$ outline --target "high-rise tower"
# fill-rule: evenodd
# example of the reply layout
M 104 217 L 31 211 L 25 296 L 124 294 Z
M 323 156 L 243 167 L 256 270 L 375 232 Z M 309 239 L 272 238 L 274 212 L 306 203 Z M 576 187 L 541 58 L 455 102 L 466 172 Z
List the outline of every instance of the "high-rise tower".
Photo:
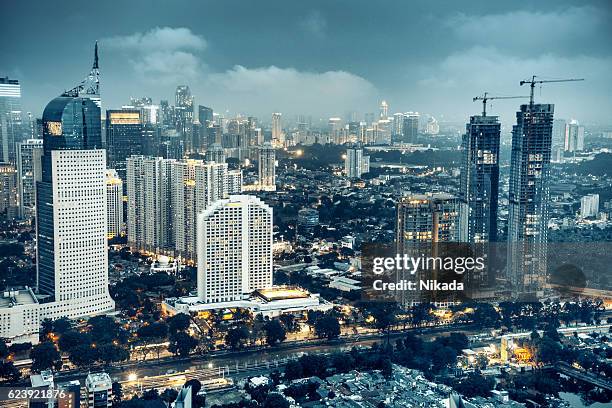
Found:
M 21 107 L 21 88 L 18 80 L 1 77 L 0 80 L 0 162 L 15 163 L 16 151 L 16 144 L 22 140 L 23 126 L 23 121 Z
M 274 191 L 276 187 L 275 184 L 276 179 L 275 174 L 275 150 L 269 142 L 267 142 L 259 148 L 258 162 L 259 178 L 259 186 L 261 190 Z
M 198 258 L 197 286 L 199 299 L 206 303 L 210 303 L 239 300 L 254 290 L 272 287 L 272 208 L 254 196 L 236 195 L 214 203 L 205 211 L 199 214 L 197 226 Z
M 517 123 L 513 127 L 509 196 L 507 277 L 517 290 L 522 293 L 536 291 L 545 280 L 547 267 L 546 257 L 547 231 L 548 226 L 550 162 L 551 156 L 552 128 L 554 104 L 522 104 L 516 115 Z
M 500 123 L 497 116 L 478 116 L 470 116 L 470 121 L 466 126 L 466 132 L 463 136 L 462 143 L 462 162 L 460 188 L 462 201 L 466 204 L 462 216 L 466 223 L 465 235 L 461 237 L 463 241 L 473 243 L 495 242 L 497 238 L 497 217 L 499 186 L 499 159 L 500 137 Z
M 105 185 L 106 153 L 102 146 L 100 108 L 87 93 L 87 88 L 80 85 L 49 102 L 43 113 L 43 150 L 41 182 L 37 183 L 37 255 L 38 291 L 46 305 L 41 305 L 41 315 L 51 318 L 66 316 L 72 318 L 114 310 L 114 303 L 108 291 L 107 216 L 106 190 Z M 94 67 L 97 71 L 97 45 Z
M 18 181 L 19 203 L 19 214 L 20 218 L 24 218 L 32 216 L 36 201 L 35 186 L 37 181 L 41 181 L 41 162 L 43 146 L 43 139 L 29 139 L 17 144 L 17 165 Z
M 143 138 L 143 127 L 141 115 L 141 110 L 133 109 L 127 109 L 123 110 L 106 110 L 106 142 L 108 157 L 108 163 L 109 167 L 114 169 L 122 180 L 126 181 L 126 162 L 127 158 L 133 155 L 144 155 L 145 145 Z

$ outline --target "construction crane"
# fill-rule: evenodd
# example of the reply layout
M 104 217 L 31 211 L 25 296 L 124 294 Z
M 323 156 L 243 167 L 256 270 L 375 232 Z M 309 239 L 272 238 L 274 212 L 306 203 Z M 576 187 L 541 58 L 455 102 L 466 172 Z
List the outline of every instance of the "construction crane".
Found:
M 483 102 L 483 107 L 482 116 L 486 116 L 486 105 L 488 100 L 499 99 L 511 99 L 524 98 L 528 98 L 528 96 L 488 96 L 488 92 L 484 92 L 483 96 L 478 96 L 473 98 L 473 101 L 482 100 Z
M 534 92 L 535 84 L 551 83 L 560 82 L 565 82 L 584 81 L 584 78 L 574 79 L 567 79 L 545 80 L 536 80 L 537 76 L 533 75 L 530 80 L 524 80 L 520 81 L 520 86 L 527 84 L 530 84 L 530 106 L 532 106 L 534 102 Z

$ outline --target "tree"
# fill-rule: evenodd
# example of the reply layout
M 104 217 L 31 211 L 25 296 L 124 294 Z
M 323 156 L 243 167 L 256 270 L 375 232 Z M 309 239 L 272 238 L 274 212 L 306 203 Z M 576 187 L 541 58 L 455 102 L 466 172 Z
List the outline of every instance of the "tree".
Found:
M 453 348 L 446 346 L 435 350 L 434 350 L 431 357 L 434 370 L 439 371 L 448 367 L 456 362 L 457 355 L 455 350 Z
M 67 332 L 72 329 L 73 326 L 72 321 L 65 317 L 63 317 L 58 319 L 53 322 L 53 331 L 57 334 L 63 334 Z
M 284 373 L 285 375 L 285 379 L 289 381 L 302 378 L 304 377 L 304 374 L 302 364 L 298 361 L 290 361 L 286 364 Z
M 13 362 L 9 361 L 0 361 L 0 378 L 9 381 L 15 381 L 20 379 L 21 375 L 20 371 L 14 366 Z
M 97 350 L 92 347 L 89 343 L 85 343 L 76 346 L 71 349 L 69 356 L 69 360 L 75 365 L 80 368 L 88 367 L 94 364 L 98 357 Z
M 30 357 L 32 360 L 31 370 L 35 372 L 39 372 L 43 370 L 51 369 L 60 370 L 62 363 L 60 354 L 52 342 L 43 342 L 34 347 L 30 353 Z
M 316 354 L 311 355 L 304 355 L 300 357 L 299 361 L 303 369 L 303 373 L 304 377 L 316 376 L 324 378 L 328 367 L 328 358 L 324 355 Z
M 176 399 L 178 395 L 178 391 L 174 389 L 170 388 L 166 388 L 160 395 L 161 399 L 167 403 L 169 405 L 176 400 Z
M 330 314 L 326 314 L 316 320 L 315 325 L 315 332 L 319 338 L 326 338 L 329 340 L 336 338 L 340 335 L 340 325 L 337 317 Z
M 183 356 L 187 356 L 198 345 L 198 341 L 194 338 L 188 334 L 184 332 L 178 332 L 171 335 L 170 338 L 170 344 L 168 348 L 169 351 L 176 355 Z
M 239 325 L 239 326 L 229 329 L 226 334 L 225 338 L 225 342 L 230 348 L 235 350 L 243 347 L 247 339 L 249 339 L 249 332 L 248 328 L 244 325 Z
M 269 393 L 266 398 L 263 404 L 263 408 L 289 408 L 290 406 L 289 402 L 280 394 L 276 393 Z
M 5 339 L 0 339 L 0 359 L 6 358 L 9 354 L 9 349 L 7 346 Z
M 120 333 L 121 329 L 118 323 L 112 317 L 103 315 L 101 316 L 97 316 L 91 317 L 88 321 L 90 328 L 90 334 L 96 343 L 109 343 L 118 338 L 120 338 Z
M 41 339 L 42 339 L 47 336 L 53 332 L 53 322 L 50 318 L 46 318 L 41 321 L 41 326 L 40 335 Z
M 270 346 L 274 346 L 276 343 L 284 341 L 286 338 L 286 331 L 284 326 L 277 320 L 269 320 L 264 325 L 264 329 L 266 336 L 266 341 Z
M 154 322 L 149 324 L 145 324 L 137 330 L 138 337 L 142 338 L 157 339 L 161 339 L 165 338 L 168 334 L 168 326 L 165 322 L 161 321 L 162 322 Z
M 87 345 L 91 344 L 92 340 L 89 334 L 78 331 L 73 330 L 69 330 L 61 335 L 59 339 L 58 345 L 60 350 L 64 352 L 68 352 L 74 348 L 80 345 L 87 344 Z
M 490 392 L 494 385 L 494 381 L 478 373 L 470 373 L 467 377 L 453 384 L 453 389 L 469 398 L 480 396 L 486 397 L 490 395 Z
M 191 322 L 190 320 L 190 316 L 186 314 L 182 313 L 178 313 L 168 319 L 167 318 L 168 329 L 171 334 L 187 330 L 189 327 Z
M 129 357 L 129 352 L 124 348 L 111 343 L 109 344 L 102 344 L 97 347 L 97 359 L 102 362 L 108 365 L 113 362 L 118 362 L 127 360 Z

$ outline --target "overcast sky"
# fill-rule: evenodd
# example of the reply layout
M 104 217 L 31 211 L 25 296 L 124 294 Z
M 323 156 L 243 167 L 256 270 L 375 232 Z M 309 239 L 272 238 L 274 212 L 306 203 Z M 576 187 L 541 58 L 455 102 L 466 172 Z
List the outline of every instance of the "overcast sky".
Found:
M 484 91 L 500 95 L 526 95 L 529 90 L 517 83 L 533 74 L 548 78 L 585 77 L 585 82 L 546 85 L 536 92 L 536 101 L 556 104 L 556 117 L 575 118 L 583 122 L 612 123 L 612 8 L 610 1 L 576 1 L 552 0 L 528 1 L 359 1 L 353 0 L 291 1 L 180 1 L 96 1 L 23 1 L 6 2 L 0 15 L 0 76 L 7 75 L 21 80 L 24 109 L 39 116 L 48 101 L 83 78 L 91 67 L 94 40 L 100 40 L 101 89 L 104 108 L 118 108 L 133 96 L 146 96 L 173 101 L 176 85 L 189 84 L 197 103 L 214 107 L 214 111 L 257 115 L 266 120 L 274 110 L 289 115 L 300 113 L 323 117 L 344 116 L 347 111 L 375 112 L 381 99 L 387 99 L 391 112 L 416 111 L 432 114 L 442 120 L 462 121 L 482 108 L 471 99 Z M 518 101 L 494 101 L 492 111 L 511 121 Z

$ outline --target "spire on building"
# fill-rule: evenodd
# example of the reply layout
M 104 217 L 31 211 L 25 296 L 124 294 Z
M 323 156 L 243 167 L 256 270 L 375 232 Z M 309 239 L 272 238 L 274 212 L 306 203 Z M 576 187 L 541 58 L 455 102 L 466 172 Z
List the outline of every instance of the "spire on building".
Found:
M 76 97 L 87 97 L 94 101 L 99 108 L 100 105 L 99 76 L 98 44 L 96 40 L 94 51 L 94 62 L 91 70 L 88 76 L 84 79 L 75 87 L 64 92 L 61 96 Z

